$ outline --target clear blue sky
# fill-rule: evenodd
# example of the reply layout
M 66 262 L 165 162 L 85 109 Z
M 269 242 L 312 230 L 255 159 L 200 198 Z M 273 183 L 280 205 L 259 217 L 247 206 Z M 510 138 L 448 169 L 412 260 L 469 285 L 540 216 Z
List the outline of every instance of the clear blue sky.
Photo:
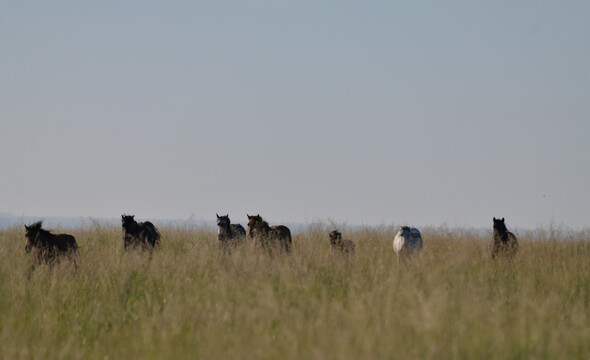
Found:
M 399 224 L 492 227 L 492 217 L 505 217 L 510 227 L 536 227 L 553 221 L 577 228 L 590 225 L 590 1 L 160 1 L 2 1 L 0 7 L 0 211 L 29 216 L 117 217 L 131 212 L 141 219 L 213 219 L 216 213 L 229 213 L 234 222 L 246 222 L 246 213 L 259 213 L 272 223 L 329 220 L 351 224 Z

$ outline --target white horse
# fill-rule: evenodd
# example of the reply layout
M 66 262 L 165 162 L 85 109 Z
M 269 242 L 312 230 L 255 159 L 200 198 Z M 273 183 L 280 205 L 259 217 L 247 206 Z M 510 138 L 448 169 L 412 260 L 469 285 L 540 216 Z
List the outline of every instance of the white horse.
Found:
M 420 231 L 415 228 L 411 228 L 408 226 L 402 226 L 398 232 L 395 236 L 393 242 L 393 249 L 397 257 L 398 263 L 402 257 L 408 257 L 415 252 L 419 252 L 422 248 L 423 242 Z

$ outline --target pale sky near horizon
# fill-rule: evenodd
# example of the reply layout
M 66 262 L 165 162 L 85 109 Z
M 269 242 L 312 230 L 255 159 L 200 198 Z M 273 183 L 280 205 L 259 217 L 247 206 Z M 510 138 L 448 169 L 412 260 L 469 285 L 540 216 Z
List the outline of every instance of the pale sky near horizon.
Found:
M 552 221 L 576 228 L 590 227 L 590 2 L 584 1 L 165 1 L 2 1 L 0 5 L 0 212 L 31 216 L 81 216 L 115 218 L 126 212 L 143 219 L 215 219 L 215 213 L 229 214 L 233 222 L 245 223 L 246 214 L 260 214 L 271 223 L 329 220 L 351 224 L 399 224 L 492 227 L 492 217 L 505 217 L 509 227 L 535 227 Z

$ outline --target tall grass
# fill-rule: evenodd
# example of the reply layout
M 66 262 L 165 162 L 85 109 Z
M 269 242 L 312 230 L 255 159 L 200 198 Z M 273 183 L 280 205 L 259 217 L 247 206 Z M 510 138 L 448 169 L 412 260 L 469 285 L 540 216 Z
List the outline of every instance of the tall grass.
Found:
M 420 256 L 407 264 L 397 265 L 392 249 L 393 229 L 389 227 L 359 229 L 343 233 L 356 243 L 357 253 L 351 257 L 328 254 L 328 225 L 317 223 L 294 234 L 293 254 L 271 257 L 247 244 L 225 256 L 218 254 L 216 235 L 211 229 L 174 226 L 162 229 L 162 245 L 151 258 L 123 252 L 120 228 L 98 224 L 71 232 L 79 242 L 82 261 L 77 274 L 67 262 L 53 269 L 41 266 L 28 281 L 25 273 L 32 260 L 24 251 L 23 230 L 13 229 L 0 232 L 0 358 L 73 358 L 96 359 L 149 358 L 344 359 L 377 358 L 549 358 L 590 358 L 590 232 L 532 230 L 520 234 L 520 252 L 512 262 L 492 262 L 486 249 L 490 235 L 475 231 L 440 228 L 423 229 L 424 248 Z

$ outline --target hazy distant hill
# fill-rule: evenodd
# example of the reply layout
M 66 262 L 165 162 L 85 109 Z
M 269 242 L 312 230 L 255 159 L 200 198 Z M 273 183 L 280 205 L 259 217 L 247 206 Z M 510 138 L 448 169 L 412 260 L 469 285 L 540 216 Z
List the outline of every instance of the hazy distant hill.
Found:
M 9 227 L 12 223 L 13 222 L 12 217 L 10 214 L 4 213 L 0 213 L 0 229 L 3 229 Z
M 0 229 L 4 229 L 12 227 L 16 227 L 42 220 L 44 224 L 47 228 L 66 228 L 79 227 L 91 223 L 89 219 L 80 217 L 76 218 L 72 217 L 53 217 L 31 216 L 17 216 L 7 213 L 0 213 Z M 100 219 L 100 222 L 111 222 L 108 220 Z
M 9 213 L 0 212 L 0 230 L 15 227 L 20 227 L 26 224 L 30 224 L 42 220 L 44 227 L 48 229 L 89 227 L 96 223 L 103 225 L 121 225 L 121 218 L 102 218 L 80 217 L 54 217 L 32 216 L 16 216 Z M 141 221 L 149 220 L 158 225 L 199 226 L 197 227 L 207 226 L 212 228 L 216 228 L 216 222 L 212 220 L 188 220 L 170 219 L 166 220 L 148 219 L 140 217 L 136 220 Z

